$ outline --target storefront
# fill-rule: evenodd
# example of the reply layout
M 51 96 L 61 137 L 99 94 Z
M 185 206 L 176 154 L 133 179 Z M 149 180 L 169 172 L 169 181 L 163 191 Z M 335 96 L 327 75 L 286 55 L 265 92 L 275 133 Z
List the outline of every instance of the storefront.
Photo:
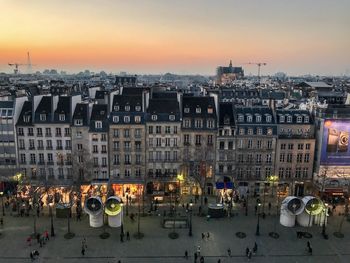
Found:
M 134 201 L 138 199 L 139 195 L 142 195 L 144 187 L 143 188 L 143 184 L 112 184 L 111 186 L 115 195 L 120 197 L 124 199 L 127 197 L 131 198 L 132 201 Z

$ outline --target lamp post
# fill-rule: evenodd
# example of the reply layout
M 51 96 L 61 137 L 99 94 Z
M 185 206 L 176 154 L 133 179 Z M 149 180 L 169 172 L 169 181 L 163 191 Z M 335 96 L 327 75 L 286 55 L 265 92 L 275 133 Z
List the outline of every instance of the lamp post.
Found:
M 325 202 L 323 210 L 324 214 L 324 219 L 322 229 L 322 235 L 325 236 L 326 234 L 326 224 L 327 216 L 328 208 L 328 204 L 326 203 Z
M 49 210 L 51 211 L 49 211 L 51 219 L 51 237 L 54 237 L 55 235 L 54 227 L 53 222 L 53 213 L 52 209 L 53 203 L 49 203 Z
M 258 206 L 258 217 L 256 229 L 256 234 L 255 232 L 256 236 L 258 236 L 260 235 L 260 220 L 259 222 L 260 218 L 260 208 L 261 204 L 259 201 Z
M 190 212 L 189 210 L 190 214 L 190 219 L 189 232 L 189 236 L 192 236 L 192 209 L 193 203 L 192 202 L 188 205 L 190 205 Z

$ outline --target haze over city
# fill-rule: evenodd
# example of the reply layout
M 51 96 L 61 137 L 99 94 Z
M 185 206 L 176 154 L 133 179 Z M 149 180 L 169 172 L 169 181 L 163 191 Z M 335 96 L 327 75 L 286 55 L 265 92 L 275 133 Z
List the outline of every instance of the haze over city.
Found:
M 7 62 L 26 63 L 26 52 L 30 51 L 34 71 L 52 68 L 76 72 L 86 69 L 111 72 L 125 71 L 138 74 L 172 72 L 182 74 L 197 74 L 214 75 L 217 65 L 226 65 L 231 58 L 234 65 L 243 65 L 247 74 L 256 74 L 256 66 L 243 64 L 249 62 L 262 61 L 268 64 L 263 70 L 262 74 L 273 74 L 279 71 L 292 75 L 312 74 L 327 75 L 336 75 L 349 74 L 350 66 L 350 32 L 349 28 L 350 22 L 350 1 L 343 0 L 335 1 L 322 0 L 318 1 L 303 0 L 291 1 L 159 1 L 108 1 L 104 0 L 78 1 L 55 0 L 49 1 L 1 1 L 0 30 L 0 72 L 13 72 Z

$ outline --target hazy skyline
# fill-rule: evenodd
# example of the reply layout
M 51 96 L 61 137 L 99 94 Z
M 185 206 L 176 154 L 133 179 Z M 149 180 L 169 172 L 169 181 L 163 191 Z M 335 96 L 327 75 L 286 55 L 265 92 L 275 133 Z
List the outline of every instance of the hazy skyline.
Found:
M 350 8 L 350 0 L 327 1 L 298 0 L 290 1 L 285 0 L 217 1 L 199 0 L 155 1 L 132 0 L 126 1 L 91 0 L 82 1 L 58 0 L 43 1 L 16 0 L 0 0 L 0 72 L 11 72 L 8 62 L 26 62 L 26 52 L 30 51 L 34 71 L 52 68 L 60 70 L 77 71 L 86 69 L 118 72 L 125 71 L 132 73 L 160 73 L 171 72 L 183 74 L 215 74 L 216 66 L 227 65 L 231 58 L 234 65 L 242 65 L 247 73 L 256 74 L 257 68 L 252 65 L 244 65 L 245 62 L 265 62 L 269 64 L 262 69 L 262 74 L 272 74 L 278 71 L 282 71 L 292 75 L 308 74 L 335 75 L 350 73 L 350 17 L 347 12 Z

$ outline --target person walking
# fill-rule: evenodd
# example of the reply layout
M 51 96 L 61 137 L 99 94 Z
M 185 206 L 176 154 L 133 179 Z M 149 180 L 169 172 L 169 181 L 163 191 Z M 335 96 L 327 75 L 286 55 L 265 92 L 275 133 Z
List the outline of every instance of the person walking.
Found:
M 194 252 L 194 262 L 196 263 L 197 261 L 198 256 L 197 252 Z
M 227 251 L 229 257 L 231 257 L 231 249 L 229 247 Z
M 189 251 L 185 250 L 185 259 L 188 259 L 188 252 Z
M 221 263 L 221 259 L 218 259 L 217 263 Z
M 86 255 L 85 254 L 85 247 L 83 245 L 81 251 L 82 256 Z
M 126 236 L 127 234 L 127 240 L 130 241 L 130 234 L 128 230 Z
M 87 248 L 87 241 L 85 237 L 84 237 L 82 241 L 82 247 Z
M 209 231 L 208 233 L 207 231 L 207 237 L 209 240 L 210 235 Z
M 47 241 L 49 240 L 49 234 L 47 230 L 45 230 L 44 234 L 46 242 Z
M 246 251 L 246 256 L 248 256 L 250 250 L 247 246 L 245 253 Z
M 205 261 L 204 262 L 204 258 L 205 257 L 201 256 L 200 261 L 200 263 L 204 263 Z
M 198 256 L 200 256 L 201 248 L 198 244 L 197 251 Z
M 256 254 L 258 249 L 258 246 L 256 242 L 255 241 L 253 249 L 253 253 Z
M 252 256 L 252 253 L 249 249 L 248 256 L 248 260 L 250 260 Z

